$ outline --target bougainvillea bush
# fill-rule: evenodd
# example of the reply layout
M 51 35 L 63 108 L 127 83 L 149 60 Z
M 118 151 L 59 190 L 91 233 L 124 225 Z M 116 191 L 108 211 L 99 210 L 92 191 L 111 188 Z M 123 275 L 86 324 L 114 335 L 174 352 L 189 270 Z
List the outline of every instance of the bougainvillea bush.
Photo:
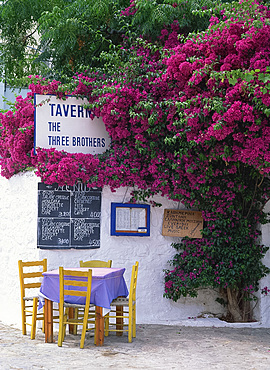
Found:
M 166 37 L 166 48 L 159 48 L 142 40 L 130 50 L 121 49 L 122 53 L 129 53 L 129 62 L 119 67 L 114 76 L 108 76 L 97 73 L 76 74 L 72 84 L 66 87 L 55 81 L 49 82 L 37 77 L 31 77 L 30 92 L 26 99 L 17 98 L 14 110 L 1 115 L 1 129 L 0 148 L 2 175 L 9 178 L 14 174 L 29 168 L 35 168 L 38 176 L 46 183 L 73 184 L 77 181 L 85 182 L 90 186 L 110 186 L 112 190 L 122 186 L 133 187 L 134 199 L 144 200 L 151 195 L 159 193 L 172 199 L 180 201 L 190 208 L 202 210 L 204 225 L 201 239 L 183 238 L 181 242 L 172 244 L 177 252 L 171 263 L 173 269 L 165 271 L 165 297 L 176 301 L 183 296 L 196 296 L 199 288 L 208 287 L 218 289 L 220 293 L 219 301 L 227 305 L 229 319 L 236 321 L 251 321 L 250 301 L 259 287 L 259 280 L 270 271 L 261 261 L 268 248 L 261 245 L 259 225 L 267 221 L 267 216 L 263 209 L 270 196 L 270 156 L 269 152 L 270 134 L 269 118 L 270 114 L 270 26 L 268 9 L 254 2 L 244 1 L 232 12 L 221 11 L 218 17 L 213 17 L 207 30 L 181 41 L 176 39 L 174 33 L 169 44 L 170 35 L 163 31 L 161 38 Z M 37 155 L 33 155 L 33 96 L 34 92 L 61 95 L 69 93 L 88 98 L 90 107 L 97 116 L 101 116 L 112 139 L 111 148 L 106 153 L 95 156 L 38 149 Z M 172 26 L 173 33 L 177 28 L 176 21 Z M 266 287 L 261 291 L 266 294 L 270 291 Z

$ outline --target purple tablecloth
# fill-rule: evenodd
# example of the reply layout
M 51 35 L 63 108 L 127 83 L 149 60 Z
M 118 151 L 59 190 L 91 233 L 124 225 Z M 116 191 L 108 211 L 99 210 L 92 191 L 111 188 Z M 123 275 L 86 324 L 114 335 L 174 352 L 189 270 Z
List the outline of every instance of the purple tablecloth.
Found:
M 123 275 L 125 271 L 125 268 L 91 268 L 92 272 L 92 283 L 90 303 L 94 304 L 94 305 L 110 309 L 110 305 L 113 299 L 117 298 L 119 296 L 128 296 L 128 290 Z M 43 278 L 40 290 L 41 296 L 55 302 L 59 302 L 59 269 L 43 273 Z M 68 303 L 84 303 L 81 297 L 75 297 L 69 296 Z M 64 268 L 70 270 L 87 271 L 89 268 Z M 44 304 L 44 300 L 40 299 L 39 302 L 39 310 Z

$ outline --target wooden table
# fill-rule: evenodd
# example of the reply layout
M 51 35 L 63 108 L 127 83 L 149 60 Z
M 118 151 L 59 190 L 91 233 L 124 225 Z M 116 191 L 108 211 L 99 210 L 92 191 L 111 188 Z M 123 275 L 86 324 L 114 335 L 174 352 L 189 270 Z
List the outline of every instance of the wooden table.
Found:
M 109 310 L 111 301 L 119 296 L 128 296 L 128 290 L 123 276 L 125 269 L 101 268 L 92 268 L 92 284 L 91 303 L 95 304 L 96 308 L 96 346 L 102 346 L 104 342 L 104 323 L 103 308 Z M 53 343 L 53 302 L 59 302 L 59 276 L 58 270 L 55 270 L 43 273 L 44 276 L 40 290 L 41 294 L 44 299 L 45 331 L 45 343 Z M 123 320 L 117 321 L 118 328 L 123 327 Z M 89 268 L 74 268 L 74 270 L 86 270 Z M 122 333 L 117 334 L 121 335 Z
M 48 343 L 52 343 L 54 342 L 53 337 L 53 301 L 49 300 L 50 299 L 45 299 L 44 309 L 45 321 L 44 319 L 45 331 L 45 342 Z M 104 317 L 102 314 L 102 307 L 98 306 L 96 306 L 96 343 L 94 343 L 98 346 L 102 346 L 104 343 Z

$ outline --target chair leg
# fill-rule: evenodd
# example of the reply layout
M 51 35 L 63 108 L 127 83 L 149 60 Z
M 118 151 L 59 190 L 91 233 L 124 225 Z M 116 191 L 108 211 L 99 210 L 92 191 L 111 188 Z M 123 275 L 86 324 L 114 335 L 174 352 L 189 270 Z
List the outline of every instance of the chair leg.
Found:
M 25 335 L 26 335 L 26 319 L 25 306 L 25 302 L 23 299 L 21 303 L 22 317 L 22 334 Z
M 69 308 L 67 308 L 64 310 L 63 323 L 63 338 L 62 336 L 63 340 L 62 338 L 63 342 L 65 340 L 66 332 L 67 321 L 68 321 Z
M 45 313 L 44 306 L 42 309 L 43 313 L 42 328 L 42 332 L 45 333 Z
M 84 347 L 85 338 L 88 322 L 87 323 L 88 317 L 88 313 L 85 308 L 83 323 L 83 326 L 81 335 L 80 348 L 83 349 Z
M 128 325 L 128 342 L 130 343 L 132 342 L 133 324 L 133 307 L 129 307 Z
M 38 298 L 34 298 L 33 301 L 33 309 L 32 318 L 31 333 L 31 337 L 29 338 L 34 339 L 35 339 L 36 329 L 37 314 Z
M 128 342 L 131 343 L 132 341 L 132 325 L 133 321 L 132 312 L 130 312 L 129 314 L 128 333 Z
M 136 337 L 136 302 L 133 306 L 133 324 L 132 322 L 133 331 L 132 336 L 135 337 Z
M 61 347 L 62 347 L 63 337 L 64 332 L 62 331 L 64 330 L 63 325 L 64 327 L 63 323 L 64 309 L 63 307 L 59 307 L 59 325 L 58 342 L 58 346 Z
M 107 336 L 109 335 L 109 314 L 107 314 L 106 316 L 105 314 L 104 323 L 105 323 L 104 328 L 104 335 Z

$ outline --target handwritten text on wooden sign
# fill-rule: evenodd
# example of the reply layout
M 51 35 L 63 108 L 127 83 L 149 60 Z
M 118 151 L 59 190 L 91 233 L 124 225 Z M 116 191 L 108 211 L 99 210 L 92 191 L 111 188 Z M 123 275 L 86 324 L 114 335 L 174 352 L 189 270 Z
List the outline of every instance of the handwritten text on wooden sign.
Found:
M 203 223 L 202 212 L 198 211 L 179 210 L 171 209 L 165 209 L 164 212 L 163 224 L 162 231 L 162 235 L 167 236 L 185 237 L 186 236 L 192 238 L 202 238 L 201 231 L 199 231 L 203 229 Z

